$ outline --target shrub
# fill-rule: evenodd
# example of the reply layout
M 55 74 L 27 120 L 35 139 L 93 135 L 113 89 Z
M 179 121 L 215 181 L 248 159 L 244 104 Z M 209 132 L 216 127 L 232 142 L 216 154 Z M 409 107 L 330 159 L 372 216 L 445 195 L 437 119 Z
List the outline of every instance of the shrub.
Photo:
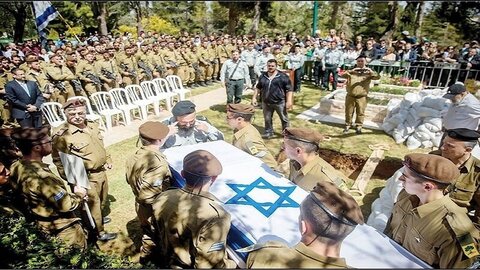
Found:
M 0 268 L 80 268 L 84 269 L 89 268 L 140 268 L 141 266 L 117 255 L 113 255 L 102 252 L 95 248 L 89 247 L 84 251 L 75 247 L 69 247 L 59 240 L 45 235 L 32 223 L 27 222 L 23 216 L 15 214 L 11 216 L 2 216 L 0 219 L 0 230 L 2 233 L 0 237 L 0 254 L 2 254 L 2 260 L 0 260 Z

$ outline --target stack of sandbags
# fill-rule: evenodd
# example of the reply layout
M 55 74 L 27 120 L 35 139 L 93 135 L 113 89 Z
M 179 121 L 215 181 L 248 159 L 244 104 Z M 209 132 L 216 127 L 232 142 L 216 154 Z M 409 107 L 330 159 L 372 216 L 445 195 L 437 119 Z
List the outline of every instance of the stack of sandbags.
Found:
M 407 147 L 412 150 L 421 147 L 429 148 L 439 146 L 442 135 L 442 117 L 448 109 L 450 102 L 442 97 L 446 90 L 436 89 L 431 90 L 423 90 L 418 93 L 407 93 L 402 101 L 392 99 L 387 106 L 387 116 L 384 120 L 382 127 L 385 132 L 393 137 L 397 144 L 406 142 Z

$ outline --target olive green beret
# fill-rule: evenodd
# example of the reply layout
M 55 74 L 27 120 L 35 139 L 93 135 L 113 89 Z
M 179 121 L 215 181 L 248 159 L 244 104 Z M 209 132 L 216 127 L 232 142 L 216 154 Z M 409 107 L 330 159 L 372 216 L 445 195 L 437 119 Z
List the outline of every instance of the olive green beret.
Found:
M 290 139 L 308 143 L 310 143 L 314 144 L 318 146 L 319 144 L 323 139 L 323 135 L 316 131 L 308 128 L 298 128 L 286 127 L 284 131 L 284 137 Z
M 449 184 L 454 182 L 459 175 L 459 171 L 457 167 L 453 162 L 446 158 L 437 155 L 429 154 L 413 153 L 405 156 L 403 164 L 408 168 L 418 174 L 422 177 L 427 179 L 441 183 Z
M 169 127 L 164 124 L 160 122 L 150 121 L 143 123 L 139 128 L 139 132 L 140 136 L 146 139 L 155 140 L 159 140 L 163 139 L 167 136 L 169 132 Z
M 190 153 L 184 157 L 183 162 L 183 171 L 187 172 L 194 175 L 207 177 L 212 176 L 219 176 L 222 172 L 222 166 L 220 162 L 214 155 L 209 152 L 205 150 L 197 150 Z

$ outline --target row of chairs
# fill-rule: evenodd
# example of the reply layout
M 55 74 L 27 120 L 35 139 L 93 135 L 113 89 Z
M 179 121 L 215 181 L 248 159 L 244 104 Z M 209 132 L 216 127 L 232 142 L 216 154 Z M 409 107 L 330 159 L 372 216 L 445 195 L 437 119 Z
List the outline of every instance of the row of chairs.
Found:
M 135 117 L 135 112 L 137 112 L 140 119 L 146 120 L 148 115 L 149 108 L 153 108 L 154 113 L 158 116 L 160 113 L 160 102 L 164 100 L 167 110 L 171 111 L 172 106 L 175 99 L 179 101 L 186 99 L 186 94 L 191 94 L 191 90 L 184 88 L 180 77 L 175 75 L 170 75 L 165 78 L 157 78 L 150 81 L 141 82 L 140 85 L 135 84 L 129 85 L 124 88 L 116 88 L 112 89 L 107 92 L 97 92 L 92 94 L 89 99 L 82 96 L 75 96 L 68 99 L 80 98 L 86 102 L 87 112 L 86 119 L 93 121 L 99 121 L 100 125 L 108 130 L 112 128 L 112 118 L 115 116 L 118 122 L 120 116 L 126 126 L 130 124 L 132 115 Z M 41 111 L 51 126 L 56 127 L 66 122 L 66 117 L 62 109 L 62 104 L 55 102 L 45 102 L 41 107 Z M 94 104 L 95 110 L 93 109 L 90 100 Z M 104 125 L 103 117 L 106 120 Z

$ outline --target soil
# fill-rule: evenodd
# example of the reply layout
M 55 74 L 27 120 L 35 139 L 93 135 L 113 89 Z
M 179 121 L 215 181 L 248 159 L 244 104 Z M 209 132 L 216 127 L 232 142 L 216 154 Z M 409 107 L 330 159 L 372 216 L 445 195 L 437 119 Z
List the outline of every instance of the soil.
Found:
M 344 154 L 334 150 L 326 149 L 320 149 L 320 156 L 329 163 L 336 169 L 340 170 L 346 175 L 353 179 L 355 179 L 362 169 L 368 158 L 361 156 L 357 154 Z M 387 179 L 395 173 L 398 169 L 402 167 L 402 160 L 398 159 L 393 159 L 389 158 L 381 160 L 376 169 L 372 177 L 383 179 Z

